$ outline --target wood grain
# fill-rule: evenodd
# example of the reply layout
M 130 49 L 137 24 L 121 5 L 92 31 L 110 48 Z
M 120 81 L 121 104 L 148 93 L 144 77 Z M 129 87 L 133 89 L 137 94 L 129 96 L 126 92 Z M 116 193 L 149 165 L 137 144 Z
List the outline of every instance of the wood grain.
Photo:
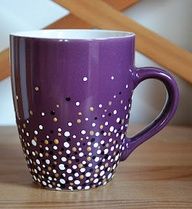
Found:
M 45 29 L 54 29 L 71 28 L 69 29 L 76 28 L 92 28 L 93 26 L 77 17 L 72 14 L 70 14 L 60 19 L 46 27 Z M 5 78 L 10 75 L 9 65 L 8 58 L 9 50 L 7 49 L 1 52 L 0 53 L 0 80 L 4 79 Z M 138 2 L 138 0 L 104 0 L 105 2 L 109 4 L 114 8 L 118 10 L 122 10 L 127 8 Z
M 16 130 L 14 127 L 0 127 L 0 208 L 18 209 L 37 208 L 35 209 L 50 208 L 61 209 L 65 208 L 76 209 L 141 209 L 192 209 L 192 129 L 185 127 L 167 127 L 160 133 L 134 151 L 130 157 L 119 165 L 114 179 L 104 187 L 87 191 L 77 192 L 65 192 L 67 191 L 58 192 L 42 189 L 32 183 L 32 180 L 27 170 Z M 135 128 L 130 131 L 134 132 Z
M 189 52 L 177 46 L 166 39 L 146 28 L 130 18 L 125 16 L 101 0 L 94 1 L 86 0 L 81 0 L 79 4 L 79 0 L 54 0 L 56 2 L 64 7 L 83 20 L 85 20 L 96 27 L 103 29 L 111 29 L 120 30 L 131 31 L 136 33 L 137 39 L 136 46 L 137 50 L 144 54 L 159 64 L 175 73 L 180 76 L 188 82 L 192 83 L 192 75 L 191 71 L 192 67 L 192 54 Z

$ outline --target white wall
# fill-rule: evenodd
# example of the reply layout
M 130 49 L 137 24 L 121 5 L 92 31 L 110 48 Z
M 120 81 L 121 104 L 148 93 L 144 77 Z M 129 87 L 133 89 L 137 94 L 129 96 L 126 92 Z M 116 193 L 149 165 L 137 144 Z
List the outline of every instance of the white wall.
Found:
M 139 3 L 125 11 L 125 14 L 136 20 L 145 26 L 157 32 L 163 36 L 176 43 L 180 46 L 192 51 L 192 27 L 191 23 L 192 15 L 192 0 L 140 0 Z M 68 13 L 67 11 L 52 2 L 48 0 L 19 0 L 15 1 L 5 0 L 1 0 L 0 15 L 0 23 L 1 27 L 0 34 L 0 51 L 8 46 L 8 33 L 21 30 L 38 29 L 43 27 Z M 131 122 L 145 123 L 151 121 L 159 112 L 163 104 L 163 99 L 165 95 L 164 89 L 160 83 L 155 81 L 146 81 L 137 88 L 134 95 L 132 111 L 131 112 Z M 177 113 L 172 122 L 175 124 L 192 125 L 192 113 L 191 109 L 192 105 L 192 90 L 190 85 L 181 79 L 177 78 L 181 93 L 180 104 Z M 0 125 L 15 124 L 14 114 L 11 96 L 10 80 L 9 78 L 0 82 Z M 157 66 L 157 64 L 139 53 L 136 53 L 136 66 Z

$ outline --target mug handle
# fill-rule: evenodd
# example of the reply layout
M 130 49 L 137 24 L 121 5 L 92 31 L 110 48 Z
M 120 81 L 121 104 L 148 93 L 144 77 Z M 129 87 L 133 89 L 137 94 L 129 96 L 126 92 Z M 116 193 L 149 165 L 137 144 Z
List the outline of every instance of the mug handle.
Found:
M 138 84 L 147 79 L 156 79 L 160 81 L 165 85 L 168 95 L 163 109 L 156 119 L 151 122 L 146 128 L 138 133 L 134 136 L 130 138 L 126 137 L 124 142 L 123 143 L 123 148 L 120 160 L 122 161 L 126 159 L 131 153 L 134 149 L 157 133 L 163 128 L 164 128 L 173 116 L 177 108 L 179 99 L 179 91 L 176 82 L 172 76 L 172 75 L 165 71 L 161 69 L 152 67 L 143 67 L 141 68 L 137 68 L 133 74 L 133 80 L 134 90 L 138 85 Z

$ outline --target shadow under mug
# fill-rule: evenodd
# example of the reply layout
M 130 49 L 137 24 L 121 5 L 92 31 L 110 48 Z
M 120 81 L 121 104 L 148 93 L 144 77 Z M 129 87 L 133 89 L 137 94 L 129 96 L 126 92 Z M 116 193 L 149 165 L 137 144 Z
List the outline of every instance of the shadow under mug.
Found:
M 135 34 L 127 32 L 104 30 L 39 30 L 12 34 L 10 38 L 12 83 L 13 97 L 19 136 L 29 169 L 34 181 L 46 188 L 60 190 L 64 189 L 71 190 L 80 190 L 94 188 L 105 184 L 111 180 L 120 161 L 125 160 L 135 148 L 161 130 L 174 115 L 178 104 L 178 90 L 175 80 L 169 73 L 157 68 L 150 67 L 136 68 L 134 63 L 135 49 Z M 128 124 L 132 95 L 137 85 L 145 79 L 157 79 L 165 85 L 167 92 L 167 101 L 160 115 L 147 127 L 132 138 L 127 138 L 125 134 Z

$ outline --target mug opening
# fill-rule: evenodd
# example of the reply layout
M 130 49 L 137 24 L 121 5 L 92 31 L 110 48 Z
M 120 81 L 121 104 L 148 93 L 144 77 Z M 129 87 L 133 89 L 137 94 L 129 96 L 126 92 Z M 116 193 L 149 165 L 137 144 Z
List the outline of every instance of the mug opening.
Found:
M 89 30 L 79 29 L 50 29 L 48 30 L 42 30 L 32 31 L 18 32 L 10 34 L 12 36 L 28 38 L 47 39 L 75 39 L 86 40 L 109 39 L 131 37 L 135 36 L 135 34 L 131 32 L 122 31 L 108 30 L 99 30 L 93 29 Z

